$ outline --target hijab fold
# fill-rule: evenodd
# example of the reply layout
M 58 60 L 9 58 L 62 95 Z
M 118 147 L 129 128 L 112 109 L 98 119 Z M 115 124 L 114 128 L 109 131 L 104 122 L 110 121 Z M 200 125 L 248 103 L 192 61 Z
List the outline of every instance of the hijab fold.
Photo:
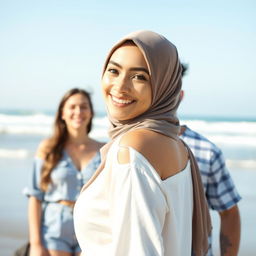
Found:
M 148 65 L 152 88 L 152 102 L 150 107 L 147 111 L 133 119 L 122 121 L 114 119 L 108 112 L 108 116 L 111 126 L 109 132 L 111 141 L 104 146 L 101 151 L 102 161 L 97 171 L 90 181 L 85 185 L 84 189 L 89 186 L 103 169 L 105 164 L 107 153 L 111 145 L 116 138 L 128 131 L 138 129 L 148 129 L 162 134 L 172 138 L 178 141 L 178 135 L 180 130 L 179 121 L 176 115 L 176 112 L 180 102 L 181 78 L 181 73 L 182 69 L 179 60 L 178 53 L 175 46 L 163 36 L 151 31 L 137 31 L 126 36 L 113 46 L 106 59 L 103 70 L 103 74 L 114 51 L 126 42 L 131 41 L 140 49 Z M 193 187 L 193 204 L 192 245 L 195 256 L 203 256 L 208 251 L 208 238 L 211 228 L 211 224 L 209 212 L 203 189 L 200 175 L 196 161 L 190 149 L 187 146 L 191 163 Z

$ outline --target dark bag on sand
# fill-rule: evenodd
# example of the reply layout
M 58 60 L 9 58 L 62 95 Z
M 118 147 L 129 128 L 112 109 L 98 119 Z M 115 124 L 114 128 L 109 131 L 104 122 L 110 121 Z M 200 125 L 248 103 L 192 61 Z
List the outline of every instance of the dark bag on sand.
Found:
M 28 241 L 27 243 L 26 243 L 19 248 L 15 251 L 13 256 L 29 256 L 29 249 L 30 245 Z

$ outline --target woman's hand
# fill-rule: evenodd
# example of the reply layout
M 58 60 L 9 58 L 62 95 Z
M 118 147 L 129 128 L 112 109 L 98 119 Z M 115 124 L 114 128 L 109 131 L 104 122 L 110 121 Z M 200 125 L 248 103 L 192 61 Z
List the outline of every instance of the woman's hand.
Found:
M 30 254 L 28 255 L 33 256 L 50 256 L 50 255 L 47 250 L 48 249 L 44 248 L 41 244 L 30 244 Z

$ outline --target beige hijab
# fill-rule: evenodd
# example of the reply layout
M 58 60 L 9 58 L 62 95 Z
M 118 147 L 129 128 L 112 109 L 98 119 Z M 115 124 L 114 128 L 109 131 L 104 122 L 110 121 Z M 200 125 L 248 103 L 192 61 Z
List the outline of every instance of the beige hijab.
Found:
M 173 138 L 177 140 L 180 128 L 178 119 L 175 114 L 180 102 L 179 97 L 181 86 L 181 67 L 177 51 L 175 46 L 163 36 L 150 31 L 139 31 L 130 34 L 121 39 L 110 51 L 106 59 L 103 72 L 104 72 L 111 56 L 115 50 L 127 41 L 132 41 L 140 49 L 144 56 L 148 66 L 151 79 L 152 89 L 152 102 L 150 108 L 145 112 L 136 118 L 129 120 L 121 121 L 114 119 L 108 114 L 111 125 L 109 133 L 112 140 L 101 149 L 102 162 L 92 179 L 86 184 L 85 188 L 89 186 L 98 175 L 104 167 L 108 149 L 113 142 L 115 138 L 129 130 L 141 128 L 152 130 Z M 189 149 L 189 155 L 191 163 L 192 172 L 194 204 L 193 221 L 193 237 L 192 242 L 193 250 L 196 256 L 200 256 L 206 254 L 208 247 L 208 234 L 210 233 L 211 225 L 208 207 L 205 198 L 200 175 L 196 162 L 193 155 Z

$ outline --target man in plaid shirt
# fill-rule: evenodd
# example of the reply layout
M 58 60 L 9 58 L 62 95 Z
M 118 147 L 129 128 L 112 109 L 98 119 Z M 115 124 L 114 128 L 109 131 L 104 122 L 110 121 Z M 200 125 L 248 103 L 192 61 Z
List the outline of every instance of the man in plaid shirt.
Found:
M 197 161 L 201 175 L 207 201 L 210 209 L 215 210 L 219 213 L 220 219 L 220 246 L 221 256 L 227 255 L 234 256 L 238 254 L 240 239 L 240 219 L 239 210 L 237 204 L 241 198 L 235 187 L 232 179 L 226 167 L 224 157 L 221 150 L 213 143 L 203 136 L 184 125 L 181 129 L 180 138 L 184 140 L 186 144 L 190 147 Z M 207 255 L 211 256 L 213 255 L 211 247 L 211 237 L 209 236 L 210 248 Z M 182 75 L 184 75 L 187 67 L 183 65 L 183 71 Z M 182 99 L 185 91 L 181 91 L 181 97 Z
M 221 220 L 220 239 L 221 255 L 237 255 L 239 247 L 240 235 L 240 221 L 239 210 L 237 204 L 241 198 L 236 189 L 229 173 L 226 167 L 223 155 L 219 148 L 201 135 L 190 129 L 186 126 L 182 126 L 183 133 L 180 136 L 191 149 L 197 161 L 199 168 L 209 208 L 218 211 Z M 207 255 L 213 255 L 211 248 Z M 209 238 L 210 243 L 211 245 L 211 238 Z

